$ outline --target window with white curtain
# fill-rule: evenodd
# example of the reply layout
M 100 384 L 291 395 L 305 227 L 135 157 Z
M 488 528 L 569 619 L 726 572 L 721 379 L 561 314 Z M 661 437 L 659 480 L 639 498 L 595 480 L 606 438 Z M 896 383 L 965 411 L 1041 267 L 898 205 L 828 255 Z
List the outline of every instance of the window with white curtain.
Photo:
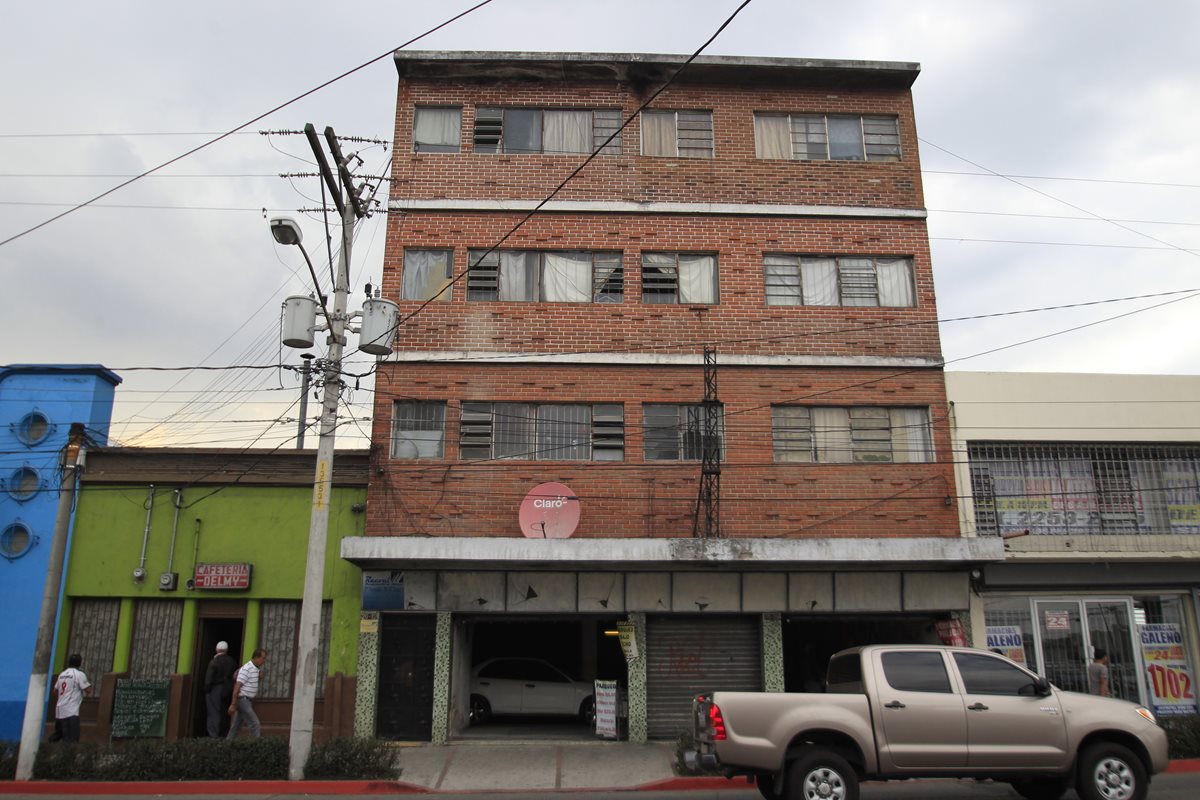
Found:
M 807 256 L 783 254 L 765 254 L 763 258 L 765 292 L 767 305 L 813 306 L 852 306 L 909 307 L 916 306 L 911 258 Z
M 928 410 L 924 408 L 898 407 L 860 407 L 772 406 L 772 427 L 775 462 L 784 463 L 921 463 L 931 461 L 933 456 Z
M 645 404 L 643 408 L 644 418 L 644 455 L 646 461 L 702 461 L 706 445 L 712 444 L 723 457 L 724 445 L 723 407 L 718 405 L 707 411 L 703 404 Z M 715 414 L 716 442 L 710 442 L 707 437 L 706 413 Z
M 802 114 L 789 114 L 760 112 L 755 114 L 754 121 L 757 157 L 761 159 L 899 161 L 901 156 L 898 119 L 893 116 Z
M 716 304 L 718 300 L 717 271 L 717 260 L 714 254 L 664 253 L 642 253 L 642 299 L 645 304 Z
M 474 151 L 478 153 L 533 154 L 590 154 L 598 150 L 604 155 L 618 155 L 621 151 L 620 133 L 621 111 L 614 109 L 589 110 L 567 109 L 504 108 L 477 108 L 474 126 Z
M 642 155 L 690 158 L 713 158 L 714 150 L 713 120 L 711 111 L 643 111 L 641 115 Z
M 623 255 L 615 252 L 562 251 L 470 250 L 468 254 L 467 301 L 506 301 L 584 303 L 618 303 L 623 301 Z
M 391 454 L 393 458 L 408 459 L 441 458 L 443 454 L 445 411 L 445 401 L 398 401 L 393 404 L 393 418 Z
M 453 255 L 450 249 L 420 249 L 406 248 L 404 254 L 401 300 L 433 300 L 447 303 L 451 298 L 453 279 Z
M 553 404 L 462 402 L 460 432 L 460 458 L 465 459 L 562 460 L 622 461 L 624 453 L 623 407 L 618 404 Z
M 416 107 L 414 112 L 413 145 L 414 151 L 420 153 L 456 153 L 460 151 L 461 126 L 462 109 L 458 107 Z

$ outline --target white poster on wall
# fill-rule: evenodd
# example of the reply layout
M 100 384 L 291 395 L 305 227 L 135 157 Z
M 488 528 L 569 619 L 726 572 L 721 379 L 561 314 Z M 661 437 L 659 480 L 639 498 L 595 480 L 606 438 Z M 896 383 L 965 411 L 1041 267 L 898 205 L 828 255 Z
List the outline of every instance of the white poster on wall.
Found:
M 604 680 L 596 680 L 594 689 L 595 705 L 595 732 L 597 736 L 614 739 L 618 738 L 618 685 L 616 681 Z

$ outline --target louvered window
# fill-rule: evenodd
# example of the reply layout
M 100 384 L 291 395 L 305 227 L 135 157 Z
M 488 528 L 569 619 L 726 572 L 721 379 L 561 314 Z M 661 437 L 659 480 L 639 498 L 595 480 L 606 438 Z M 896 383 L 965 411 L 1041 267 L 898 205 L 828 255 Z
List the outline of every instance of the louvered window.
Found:
M 460 427 L 460 455 L 461 459 L 573 460 L 622 461 L 624 454 L 623 406 L 617 404 L 545 404 L 462 402 Z
M 723 457 L 724 445 L 723 409 L 718 405 L 710 412 L 718 415 L 716 422 L 717 442 L 706 442 L 705 406 L 698 404 L 687 405 L 671 404 L 647 404 L 643 406 L 644 418 L 644 452 L 646 461 L 664 460 L 671 461 L 698 461 L 703 459 L 706 446 L 712 444 Z
M 590 154 L 598 149 L 602 155 L 615 155 L 621 152 L 620 129 L 621 115 L 619 110 L 496 108 L 476 108 L 473 142 L 476 153 L 534 154 L 558 155 L 565 154 Z
M 717 258 L 711 254 L 665 253 L 644 253 L 642 257 L 642 301 L 647 304 L 716 304 L 718 300 L 717 273 Z
M 773 406 L 772 411 L 772 425 L 775 461 L 782 463 L 914 463 L 931 461 L 933 456 L 928 411 L 923 408 Z
M 758 158 L 771 159 L 816 160 L 899 161 L 901 153 L 897 118 L 893 116 L 756 113 L 755 118 L 756 152 Z
M 643 111 L 641 117 L 643 155 L 711 159 L 714 155 L 713 117 L 711 111 Z
M 765 296 L 768 305 L 808 306 L 885 307 L 913 307 L 915 303 L 912 263 L 910 258 L 808 256 L 781 254 L 766 254 L 763 258 Z
M 473 250 L 468 252 L 467 301 L 507 301 L 530 302 L 618 303 L 623 301 L 623 257 L 621 253 L 580 251 L 493 251 Z

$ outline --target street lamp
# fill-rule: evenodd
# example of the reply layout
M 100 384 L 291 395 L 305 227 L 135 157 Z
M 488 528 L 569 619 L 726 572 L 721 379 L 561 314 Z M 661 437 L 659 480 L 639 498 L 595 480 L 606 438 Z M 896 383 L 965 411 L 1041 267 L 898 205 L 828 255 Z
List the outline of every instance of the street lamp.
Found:
M 318 382 L 324 383 L 304 585 L 300 615 L 289 751 L 289 777 L 293 780 L 303 780 L 304 765 L 311 749 L 316 686 L 321 677 L 318 657 L 335 438 L 343 353 L 347 330 L 362 333 L 361 350 L 378 355 L 389 354 L 398 319 L 398 306 L 391 301 L 369 297 L 363 311 L 347 315 L 349 268 L 355 213 L 353 207 L 346 204 L 342 222 L 342 246 L 333 294 L 334 301 L 332 311 L 322 304 L 323 326 L 316 326 L 317 303 L 310 298 L 290 297 L 285 302 L 283 344 L 294 347 L 312 346 L 314 330 L 328 330 L 328 353 L 312 366 Z M 301 228 L 290 218 L 278 217 L 270 220 L 270 228 L 276 243 L 300 247 L 316 282 L 315 271 L 302 243 Z M 360 330 L 352 329 L 349 324 L 354 319 L 364 320 Z

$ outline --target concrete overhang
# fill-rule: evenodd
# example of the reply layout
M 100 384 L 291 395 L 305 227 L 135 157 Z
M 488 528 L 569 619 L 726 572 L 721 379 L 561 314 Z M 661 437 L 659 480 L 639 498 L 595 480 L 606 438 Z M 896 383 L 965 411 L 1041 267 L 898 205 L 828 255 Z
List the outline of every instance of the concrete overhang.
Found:
M 660 84 L 670 78 L 689 57 L 685 55 L 618 53 L 451 51 L 418 51 L 398 50 L 393 55 L 400 79 L 410 78 L 441 81 L 490 82 L 507 81 L 626 82 L 635 87 Z M 921 70 L 919 64 L 910 62 L 747 57 L 735 56 L 700 56 L 679 72 L 673 81 L 678 84 L 731 85 L 751 85 L 760 87 L 815 86 L 826 88 L 881 88 L 903 90 L 910 88 Z
M 899 538 L 727 539 L 668 538 L 656 539 L 627 538 L 539 539 L 508 537 L 439 537 L 373 536 L 344 538 L 341 544 L 341 557 L 365 569 L 488 569 L 525 568 L 612 570 L 660 570 L 665 568 L 763 570 L 894 566 L 908 568 L 949 568 L 1004 559 L 1003 544 L 999 539 L 924 537 Z

